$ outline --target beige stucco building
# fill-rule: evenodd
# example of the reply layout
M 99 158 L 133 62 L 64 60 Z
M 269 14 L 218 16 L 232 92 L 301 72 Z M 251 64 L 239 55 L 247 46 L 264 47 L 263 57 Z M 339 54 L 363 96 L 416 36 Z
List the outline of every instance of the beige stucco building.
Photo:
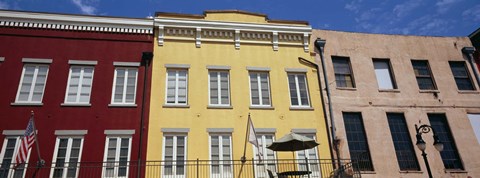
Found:
M 433 146 L 434 141 L 432 132 L 421 134 L 425 141 L 427 157 L 434 177 L 480 177 L 480 146 L 474 132 L 475 123 L 480 117 L 480 101 L 479 86 L 475 78 L 473 70 L 478 70 L 471 67 L 466 56 L 462 54 L 462 47 L 473 46 L 467 37 L 433 37 L 372 34 L 319 30 L 313 30 L 311 44 L 318 38 L 326 40 L 324 51 L 325 68 L 332 101 L 328 103 L 325 80 L 322 81 L 322 89 L 326 103 L 327 111 L 330 103 L 332 105 L 336 136 L 339 141 L 339 154 L 341 158 L 360 158 L 359 167 L 362 171 L 362 177 L 428 177 L 427 170 L 421 151 L 415 145 L 417 141 L 415 125 L 427 124 L 432 126 L 444 146 L 441 154 Z M 314 54 L 317 64 L 321 65 L 321 57 L 317 48 Z

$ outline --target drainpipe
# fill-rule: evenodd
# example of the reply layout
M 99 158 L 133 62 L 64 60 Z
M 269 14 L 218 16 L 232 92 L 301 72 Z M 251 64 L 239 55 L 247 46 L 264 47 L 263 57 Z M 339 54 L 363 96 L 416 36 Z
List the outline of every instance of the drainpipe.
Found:
M 341 166 L 339 149 L 338 148 L 339 140 L 337 140 L 336 133 L 335 121 L 333 112 L 333 108 L 331 100 L 331 96 L 330 91 L 328 79 L 326 69 L 324 55 L 324 48 L 327 40 L 323 40 L 319 38 L 317 38 L 314 43 L 314 45 L 320 55 L 321 60 L 322 70 L 325 82 L 325 86 L 327 95 L 327 100 L 329 111 L 330 123 L 331 127 L 330 129 L 333 142 L 333 147 L 336 153 L 338 168 L 342 167 Z
M 469 64 L 470 64 L 472 69 L 474 72 L 474 73 L 477 83 L 479 86 L 480 88 L 480 80 L 479 75 L 477 69 L 477 68 L 474 63 L 473 60 L 473 53 L 475 52 L 475 48 L 473 47 L 464 47 L 463 49 L 462 47 L 462 51 L 466 56 L 467 54 L 468 61 L 469 59 Z
M 148 73 L 149 65 L 153 58 L 153 53 L 151 52 L 143 52 L 142 55 L 142 61 L 145 65 L 144 70 L 144 76 L 142 96 L 141 116 L 140 119 L 140 128 L 138 152 L 138 156 L 137 158 L 138 162 L 137 167 L 137 178 L 141 178 L 141 167 L 142 149 L 143 143 L 144 125 L 144 121 L 146 97 L 146 93 Z

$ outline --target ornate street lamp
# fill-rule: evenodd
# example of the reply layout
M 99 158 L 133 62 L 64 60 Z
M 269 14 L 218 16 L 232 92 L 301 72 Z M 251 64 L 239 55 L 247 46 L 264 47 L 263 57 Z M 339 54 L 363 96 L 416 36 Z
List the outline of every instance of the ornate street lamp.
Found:
M 440 152 L 442 151 L 444 146 L 439 139 L 434 130 L 430 125 L 426 125 L 424 124 L 419 127 L 415 123 L 416 132 L 417 134 L 416 135 L 417 141 L 416 146 L 422 151 L 422 155 L 426 166 L 429 177 L 429 178 L 433 178 L 428 161 L 427 156 L 426 152 L 425 154 L 426 144 L 424 140 L 423 141 L 422 135 L 423 133 L 427 133 L 431 131 L 433 132 L 433 136 L 434 142 L 433 144 L 436 150 Z

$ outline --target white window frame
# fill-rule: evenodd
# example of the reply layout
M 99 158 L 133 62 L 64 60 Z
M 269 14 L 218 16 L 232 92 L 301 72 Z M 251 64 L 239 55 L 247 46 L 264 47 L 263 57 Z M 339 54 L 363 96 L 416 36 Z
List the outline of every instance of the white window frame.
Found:
M 271 91 L 270 82 L 270 78 L 269 71 L 249 71 L 249 75 L 248 73 L 249 79 L 249 88 L 250 102 L 250 106 L 256 107 L 254 106 L 267 107 L 271 107 L 272 105 Z M 267 74 L 267 80 L 269 104 L 263 104 L 263 100 L 261 84 L 261 79 L 260 74 L 263 74 L 261 73 Z M 252 88 L 251 83 L 251 74 L 255 74 L 257 79 L 257 83 L 259 96 L 259 104 L 253 104 L 252 94 L 251 89 Z
M 16 139 L 16 141 L 14 151 L 12 156 L 12 160 L 10 165 L 10 169 L 8 171 L 8 176 L 6 177 L 13 177 L 15 171 L 13 168 L 16 163 L 16 159 L 15 159 L 21 143 L 21 136 L 11 135 L 6 135 L 4 139 L 0 154 L 0 165 L 2 165 L 5 154 L 6 148 L 8 141 L 8 139 Z M 30 159 L 31 147 L 28 151 L 27 157 L 27 161 L 24 165 L 23 173 L 22 177 L 25 177 L 27 171 L 24 169 L 28 167 L 28 160 Z
M 188 94 L 189 96 L 188 89 L 188 83 L 189 73 L 188 69 L 184 68 L 167 68 L 166 72 L 165 87 L 165 105 L 188 105 Z M 186 73 L 186 77 L 185 75 L 186 80 L 186 84 L 185 85 L 186 89 L 186 94 L 185 99 L 186 97 L 186 102 L 184 103 L 179 103 L 179 97 L 178 92 L 179 84 L 178 86 L 179 78 L 179 72 L 181 71 L 185 71 Z M 170 71 L 175 71 L 175 95 L 174 93 L 175 98 L 174 103 L 168 103 L 168 72 Z
M 230 88 L 230 75 L 228 70 L 209 70 L 208 73 L 208 94 L 209 105 L 212 106 L 229 106 L 231 105 Z M 210 75 L 211 73 L 215 73 L 217 76 L 217 82 L 216 80 L 217 88 L 217 94 L 218 104 L 213 104 L 211 101 L 211 80 Z M 227 75 L 227 90 L 228 103 L 222 103 L 221 86 L 221 73 L 226 73 Z
M 188 150 L 188 137 L 186 133 L 185 134 L 181 133 L 165 133 L 162 139 L 162 160 L 165 160 L 165 156 L 166 137 L 173 137 L 173 144 L 172 161 L 171 165 L 172 173 L 174 174 L 168 175 L 167 176 L 165 169 L 165 165 L 167 165 L 166 161 L 163 167 L 162 165 L 161 177 L 166 178 L 183 178 L 187 177 L 187 172 L 188 174 L 186 163 L 187 158 L 188 160 L 188 154 L 187 156 Z M 177 137 L 184 137 L 184 158 L 185 158 L 183 166 L 184 166 L 184 170 L 183 174 L 178 175 L 176 171 L 176 167 L 177 159 L 176 161 L 177 153 Z
M 72 65 L 69 70 L 69 75 L 67 84 L 66 89 L 64 103 L 69 104 L 88 104 L 90 103 L 91 93 L 93 86 L 94 70 L 94 66 L 86 66 L 76 65 Z M 77 101 L 67 101 L 69 92 L 72 74 L 72 68 L 74 67 L 80 67 L 80 75 L 79 82 L 77 86 L 78 88 L 76 92 L 76 95 L 75 100 Z M 79 102 L 82 88 L 81 86 L 84 84 L 84 72 L 85 68 L 92 68 L 92 77 L 89 90 L 88 92 L 89 96 L 89 98 L 87 102 Z
M 288 91 L 290 98 L 290 104 L 292 108 L 309 108 L 311 107 L 311 103 L 309 93 L 309 89 L 307 77 L 306 73 L 287 72 L 287 83 Z M 303 105 L 301 98 L 300 90 L 298 76 L 303 74 L 305 81 L 306 94 L 308 105 Z M 295 79 L 295 89 L 297 97 L 297 100 L 299 105 L 292 105 L 292 98 L 290 90 L 290 86 L 289 84 L 290 82 L 288 76 L 291 76 L 289 75 L 294 75 Z
M 272 142 L 276 141 L 275 140 L 275 133 L 261 133 L 257 132 L 256 134 L 257 136 L 257 140 L 261 147 L 263 155 L 261 163 L 258 159 L 258 153 L 257 149 L 255 145 L 252 145 L 253 153 L 254 153 L 255 167 L 254 166 L 255 172 L 255 177 L 258 178 L 268 178 L 269 176 L 267 172 L 265 170 L 267 169 L 272 171 L 273 172 L 277 172 L 277 164 L 276 160 L 277 156 L 275 151 L 269 150 L 267 147 L 268 144 L 272 144 L 266 142 L 266 136 L 271 136 L 272 138 Z M 273 152 L 274 159 L 268 159 L 268 153 L 269 151 Z
M 79 170 L 80 168 L 81 160 L 83 149 L 83 144 L 84 140 L 83 136 L 58 136 L 56 139 L 55 147 L 54 148 L 54 152 L 52 160 L 52 167 L 50 173 L 50 177 L 53 177 L 55 169 L 57 168 L 56 165 L 56 161 L 55 163 L 53 162 L 57 160 L 59 146 L 60 142 L 60 139 L 68 139 L 66 152 L 64 165 L 63 167 L 62 178 L 66 178 L 69 166 L 71 153 L 73 141 L 73 139 L 80 139 L 80 146 L 77 165 L 75 177 L 78 177 Z
M 138 71 L 139 73 L 138 67 L 123 67 L 117 66 L 119 67 L 115 67 L 114 72 L 114 78 L 113 82 L 111 100 L 111 104 L 126 105 L 135 105 L 136 101 L 136 97 L 138 84 Z M 134 97 L 133 102 L 126 102 L 126 94 L 128 79 L 128 72 L 131 70 L 136 70 L 135 81 L 135 86 Z M 125 71 L 125 76 L 123 84 L 122 99 L 122 101 L 120 102 L 115 102 L 115 92 L 117 79 L 118 69 L 124 69 Z
M 306 163 L 304 159 L 308 156 L 309 171 L 312 172 L 310 175 L 312 178 L 318 178 L 322 177 L 322 172 L 320 168 L 320 162 L 318 162 L 319 156 L 317 147 L 315 147 L 310 149 L 297 151 L 296 150 L 295 154 L 298 161 L 297 166 L 300 169 L 302 169 L 302 164 L 305 165 L 306 165 Z M 297 133 L 299 134 L 309 138 L 312 138 L 313 140 L 317 140 L 316 135 L 316 133 Z M 310 158 L 310 151 L 312 151 L 313 149 L 315 158 Z M 303 153 L 304 155 L 303 159 L 302 157 L 301 159 L 299 153 Z M 316 167 L 316 171 L 315 171 L 311 168 L 314 166 Z M 306 169 L 304 170 L 300 170 L 302 171 L 306 171 Z
M 220 172 L 219 174 L 214 174 L 213 169 L 213 163 L 211 163 L 210 168 L 210 173 L 211 173 L 210 177 L 215 178 L 219 177 L 226 178 L 232 178 L 234 177 L 233 173 L 233 169 L 234 165 L 232 161 L 233 160 L 232 149 L 233 151 L 232 142 L 232 134 L 230 133 L 210 133 L 209 136 L 209 159 L 213 161 L 212 154 L 212 136 L 218 137 L 219 138 L 218 153 L 219 157 L 218 164 L 218 168 Z M 229 149 L 230 147 L 229 154 L 230 158 L 227 159 L 223 158 L 223 137 L 228 137 L 229 141 Z M 227 165 L 226 164 L 230 165 L 230 173 L 226 172 L 224 172 L 224 165 Z
M 45 89 L 47 84 L 49 69 L 49 65 L 45 64 L 39 64 L 29 63 L 25 63 L 23 67 L 20 81 L 18 86 L 17 93 L 15 101 L 15 103 L 21 103 L 34 104 L 38 104 L 42 103 L 44 94 L 45 94 Z M 19 98 L 21 89 L 25 74 L 26 68 L 29 66 L 33 66 L 35 67 L 34 76 L 33 74 L 32 84 L 31 84 L 29 93 L 27 101 L 19 101 Z M 40 101 L 32 101 L 33 93 L 33 91 L 36 85 L 38 74 L 39 67 L 41 67 L 42 66 L 46 66 L 47 68 L 44 85 L 40 99 Z
M 106 172 L 106 167 L 107 169 L 109 163 L 107 163 L 108 150 L 109 142 L 110 139 L 113 138 L 117 139 L 116 152 L 114 164 L 114 176 L 112 177 L 119 178 L 124 178 L 129 177 L 129 173 L 130 161 L 132 146 L 132 136 L 130 135 L 107 135 L 106 138 L 105 142 L 104 155 L 103 161 L 104 163 L 102 171 L 102 177 L 106 178 L 107 177 Z M 118 176 L 119 170 L 119 163 L 121 144 L 121 138 L 125 138 L 129 139 L 129 148 L 127 156 L 126 175 L 124 176 Z

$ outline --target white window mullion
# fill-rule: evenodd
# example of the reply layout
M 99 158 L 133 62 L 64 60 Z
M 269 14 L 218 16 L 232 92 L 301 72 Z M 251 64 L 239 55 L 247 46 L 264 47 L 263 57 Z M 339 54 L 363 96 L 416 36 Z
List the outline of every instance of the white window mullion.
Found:
M 32 100 L 34 93 L 34 89 L 36 85 L 36 80 L 38 75 L 39 69 L 39 68 L 40 67 L 36 66 L 34 71 L 34 75 L 33 76 L 31 85 L 29 93 L 28 101 L 31 102 L 32 102 Z
M 175 71 L 175 102 L 173 103 L 178 104 L 179 104 L 179 86 L 180 78 L 179 80 L 180 74 L 179 76 L 179 71 L 177 71 L 179 70 Z
M 298 79 L 298 75 L 295 74 L 294 76 L 296 88 L 297 100 L 299 104 L 299 106 L 302 106 L 300 91 L 299 83 Z
M 261 74 L 259 73 L 255 74 L 257 75 L 257 83 L 258 89 L 257 87 L 259 101 L 259 105 L 263 105 L 263 97 L 262 93 L 261 80 Z
M 218 104 L 220 105 L 224 104 L 221 99 L 222 99 L 221 92 L 221 72 L 216 72 L 217 76 L 217 96 Z
M 75 101 L 76 102 L 80 102 L 80 98 L 83 84 L 84 70 L 85 68 L 84 67 L 80 67 L 80 73 L 79 80 L 77 88 L 77 95 Z
M 126 101 L 127 89 L 128 85 L 127 87 L 128 75 L 128 69 L 125 69 L 124 79 L 123 83 L 122 96 L 122 103 L 125 103 Z

